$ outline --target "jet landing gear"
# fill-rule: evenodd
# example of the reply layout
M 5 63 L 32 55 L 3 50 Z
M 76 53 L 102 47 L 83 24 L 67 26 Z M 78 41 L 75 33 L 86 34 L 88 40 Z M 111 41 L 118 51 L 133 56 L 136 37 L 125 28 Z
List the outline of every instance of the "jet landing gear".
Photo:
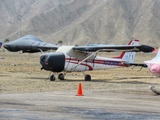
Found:
M 91 76 L 88 74 L 84 74 L 86 73 L 82 72 L 84 75 L 84 80 L 87 81 L 91 81 Z
M 60 73 L 59 75 L 58 73 L 58 79 L 63 80 L 64 80 L 64 74 Z M 50 81 L 55 81 L 55 79 L 56 79 L 54 74 L 50 76 Z

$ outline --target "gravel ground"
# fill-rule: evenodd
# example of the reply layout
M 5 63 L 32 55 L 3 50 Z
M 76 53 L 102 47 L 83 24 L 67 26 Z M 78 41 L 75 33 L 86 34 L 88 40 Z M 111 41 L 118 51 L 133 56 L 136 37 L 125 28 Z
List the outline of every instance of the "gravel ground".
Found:
M 159 110 L 159 96 L 156 95 L 149 90 L 148 86 L 152 85 L 156 87 L 158 91 L 160 84 L 159 78 L 153 77 L 146 67 L 141 70 L 140 71 L 140 67 L 117 68 L 95 71 L 85 72 L 92 76 L 92 81 L 84 81 L 83 78 L 84 77 L 82 73 L 75 72 L 69 73 L 65 76 L 65 80 L 61 81 L 57 79 L 53 83 L 48 79 L 50 72 L 42 70 L 41 72 L 40 68 L 39 59 L 40 53 L 34 54 L 24 54 L 5 52 L 0 52 L 1 56 L 0 67 L 1 70 L 0 75 L 0 120 L 20 120 L 24 119 L 41 120 L 54 120 L 52 119 L 61 120 L 68 120 L 75 119 L 80 120 L 103 119 L 120 119 L 124 120 L 147 119 L 160 119 Z M 155 56 L 155 54 L 146 54 L 138 53 L 136 56 L 135 62 L 141 63 L 145 60 L 149 60 Z M 77 87 L 78 83 L 82 83 L 83 92 L 84 96 L 75 96 L 77 91 Z M 104 56 L 116 56 L 115 52 L 114 54 L 104 54 Z
M 57 79 L 53 82 L 49 81 L 48 76 L 49 78 L 50 72 L 46 71 L 40 69 L 39 59 L 40 53 L 32 54 L 25 54 L 6 52 L 8 51 L 4 52 L 0 52 L 1 56 L 0 65 L 1 72 L 0 73 L 0 93 L 20 93 L 41 92 L 63 91 L 66 90 L 73 90 L 77 89 L 77 85 L 81 82 L 84 90 L 93 90 L 98 89 L 96 90 L 105 89 L 111 89 L 132 88 L 139 89 L 142 87 L 148 87 L 149 85 L 153 85 L 157 87 L 158 88 L 160 83 L 159 78 L 154 77 L 148 70 L 147 68 L 142 68 L 144 69 L 140 70 L 140 67 L 136 67 L 118 68 L 110 69 L 95 71 L 85 72 L 92 76 L 92 81 L 85 81 L 83 80 L 84 78 L 83 74 L 79 72 L 75 72 L 69 73 L 65 76 L 65 80 L 61 81 Z M 135 62 L 141 63 L 145 60 L 149 60 L 155 56 L 155 54 L 145 54 L 139 53 L 136 55 Z M 116 56 L 117 53 L 112 53 L 114 54 L 109 53 L 111 54 L 104 54 L 104 56 Z

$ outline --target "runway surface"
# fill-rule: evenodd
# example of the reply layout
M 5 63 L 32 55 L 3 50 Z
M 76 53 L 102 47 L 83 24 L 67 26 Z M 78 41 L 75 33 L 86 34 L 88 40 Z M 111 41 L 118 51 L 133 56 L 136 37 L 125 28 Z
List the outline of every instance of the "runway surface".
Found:
M 69 120 L 73 119 L 80 120 L 89 120 L 94 119 L 92 120 L 109 119 L 121 119 L 125 120 L 146 119 L 148 120 L 153 119 L 160 119 L 160 107 L 159 100 L 160 102 L 160 97 L 151 92 L 147 86 L 146 88 L 134 89 L 125 89 L 103 90 L 83 90 L 84 96 L 75 96 L 77 91 L 72 91 L 50 92 L 38 92 L 34 93 L 12 94 L 0 94 L 0 119 L 3 120 L 45 120 Z

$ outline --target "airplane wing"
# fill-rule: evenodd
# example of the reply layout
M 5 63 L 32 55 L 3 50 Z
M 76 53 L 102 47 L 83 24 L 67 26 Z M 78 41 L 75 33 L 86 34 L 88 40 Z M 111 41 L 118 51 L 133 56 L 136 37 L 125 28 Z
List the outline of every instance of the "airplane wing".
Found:
M 119 51 L 134 52 L 144 52 L 149 53 L 147 52 L 151 52 L 155 49 L 153 47 L 145 45 L 131 45 L 133 46 L 127 45 L 112 45 L 106 46 L 108 45 L 103 45 L 101 46 L 77 46 L 73 47 L 73 49 L 78 51 L 85 52 L 95 52 L 99 50 L 99 52 L 114 52 Z
M 57 45 L 44 42 L 38 43 L 34 42 L 30 45 L 33 47 L 37 49 L 46 49 L 47 50 L 52 49 L 53 50 L 57 50 L 59 46 Z
M 38 38 L 32 35 L 27 35 L 25 36 L 20 38 L 16 40 L 4 44 L 3 47 L 10 51 L 14 52 L 19 51 L 27 52 L 32 53 L 41 51 L 45 51 L 51 49 L 56 50 L 60 47 L 58 45 L 47 43 L 42 41 Z M 95 51 L 104 52 L 114 52 L 118 51 L 135 52 L 151 52 L 155 49 L 153 47 L 145 45 L 101 45 L 99 46 L 74 46 L 73 49 L 78 51 L 81 52 L 97 52 Z

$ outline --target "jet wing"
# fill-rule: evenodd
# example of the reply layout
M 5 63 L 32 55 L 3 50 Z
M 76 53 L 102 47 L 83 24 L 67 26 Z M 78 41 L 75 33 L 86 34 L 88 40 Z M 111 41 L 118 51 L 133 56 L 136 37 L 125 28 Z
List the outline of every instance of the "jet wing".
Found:
M 73 49 L 78 51 L 85 52 L 95 52 L 99 50 L 99 52 L 114 52 L 119 51 L 134 52 L 144 52 L 146 53 L 151 52 L 155 49 L 153 47 L 145 45 L 131 45 L 133 46 L 129 45 L 112 45 L 106 46 L 108 45 L 105 45 L 101 46 L 77 46 L 73 47 Z

